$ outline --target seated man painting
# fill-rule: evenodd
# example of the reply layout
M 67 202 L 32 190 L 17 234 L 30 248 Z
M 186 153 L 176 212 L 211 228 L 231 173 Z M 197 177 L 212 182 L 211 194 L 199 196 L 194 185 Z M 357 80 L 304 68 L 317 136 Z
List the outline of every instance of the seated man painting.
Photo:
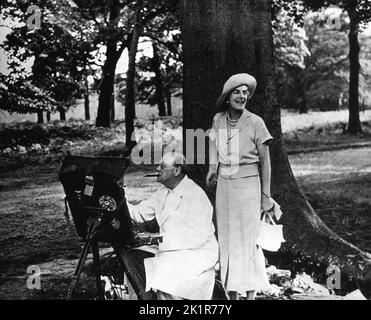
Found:
M 132 249 L 126 252 L 123 258 L 129 273 L 139 290 L 143 299 L 176 300 L 186 299 L 197 300 L 207 300 L 212 298 L 215 279 L 215 268 L 218 258 L 218 246 L 215 235 L 215 230 L 212 220 L 213 208 L 206 194 L 197 184 L 187 177 L 185 167 L 185 159 L 183 155 L 178 153 L 168 153 L 163 156 L 162 163 L 157 169 L 159 175 L 157 179 L 163 186 L 148 199 L 135 206 L 128 204 L 130 215 L 134 221 L 141 223 L 156 218 L 163 238 L 162 242 L 158 245 L 153 253 L 136 249 Z

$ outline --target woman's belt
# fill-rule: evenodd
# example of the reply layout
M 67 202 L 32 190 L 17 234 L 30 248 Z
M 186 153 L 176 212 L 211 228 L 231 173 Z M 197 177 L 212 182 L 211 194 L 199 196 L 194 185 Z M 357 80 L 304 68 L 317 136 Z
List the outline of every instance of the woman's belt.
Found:
M 239 178 L 259 175 L 258 164 L 259 163 L 243 164 L 225 164 L 220 162 L 219 165 L 219 175 L 225 178 L 231 179 L 235 178 Z

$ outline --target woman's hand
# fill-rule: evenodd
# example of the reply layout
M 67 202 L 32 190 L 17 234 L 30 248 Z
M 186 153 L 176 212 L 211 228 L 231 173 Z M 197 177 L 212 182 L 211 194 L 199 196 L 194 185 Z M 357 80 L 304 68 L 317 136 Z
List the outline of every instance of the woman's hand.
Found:
M 274 202 L 272 198 L 267 196 L 263 194 L 262 195 L 262 201 L 261 203 L 262 209 L 264 212 L 268 212 L 273 210 L 274 206 Z
M 216 183 L 217 179 L 217 171 L 214 169 L 209 169 L 209 170 L 206 177 L 206 185 L 209 187 Z

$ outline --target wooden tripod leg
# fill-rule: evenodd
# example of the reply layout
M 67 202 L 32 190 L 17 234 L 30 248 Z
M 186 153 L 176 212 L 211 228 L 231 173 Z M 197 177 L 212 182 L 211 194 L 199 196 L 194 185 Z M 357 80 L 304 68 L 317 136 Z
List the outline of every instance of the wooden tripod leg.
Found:
M 86 241 L 81 255 L 77 266 L 75 271 L 73 277 L 69 290 L 68 294 L 66 298 L 67 300 L 71 300 L 73 294 L 79 280 L 89 249 L 91 244 L 90 240 L 88 241 Z
M 94 267 L 96 282 L 98 298 L 99 300 L 103 300 L 104 299 L 104 295 L 101 278 L 101 268 L 99 252 L 98 242 L 94 240 L 92 243 L 92 247 L 93 259 Z
M 71 284 L 66 298 L 67 300 L 71 300 L 73 294 L 81 275 L 84 264 L 91 245 L 91 240 L 94 227 L 92 223 L 89 227 L 88 232 L 86 237 L 86 241 L 82 252 L 79 259 L 78 264 L 75 270 Z

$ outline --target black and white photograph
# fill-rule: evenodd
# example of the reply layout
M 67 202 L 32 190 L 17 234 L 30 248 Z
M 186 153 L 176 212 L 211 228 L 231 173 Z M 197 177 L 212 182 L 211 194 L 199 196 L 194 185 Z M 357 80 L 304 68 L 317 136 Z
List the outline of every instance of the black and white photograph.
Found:
M 371 0 L 3 0 L 0 9 L 0 300 L 122 300 L 135 316 L 161 316 L 166 318 L 214 316 L 229 318 L 251 300 L 277 301 L 330 300 L 371 300 Z

